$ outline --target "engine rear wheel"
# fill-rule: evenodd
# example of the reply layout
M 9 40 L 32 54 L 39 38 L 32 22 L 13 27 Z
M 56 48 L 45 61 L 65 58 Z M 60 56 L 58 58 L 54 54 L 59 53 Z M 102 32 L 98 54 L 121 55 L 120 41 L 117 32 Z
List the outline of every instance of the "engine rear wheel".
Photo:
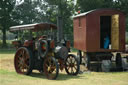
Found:
M 53 57 L 47 57 L 44 61 L 43 67 L 44 71 L 45 74 L 48 79 L 53 80 L 57 78 L 59 71 L 59 67 L 57 62 L 55 58 Z
M 20 47 L 17 51 L 14 58 L 14 63 L 15 69 L 17 73 L 22 74 L 28 75 L 32 72 L 34 61 L 33 63 L 33 59 L 32 52 L 31 51 L 24 47 Z
M 79 62 L 76 56 L 72 54 L 69 54 L 66 59 L 65 64 L 65 71 L 66 71 L 68 75 L 77 75 L 79 71 L 80 67 Z

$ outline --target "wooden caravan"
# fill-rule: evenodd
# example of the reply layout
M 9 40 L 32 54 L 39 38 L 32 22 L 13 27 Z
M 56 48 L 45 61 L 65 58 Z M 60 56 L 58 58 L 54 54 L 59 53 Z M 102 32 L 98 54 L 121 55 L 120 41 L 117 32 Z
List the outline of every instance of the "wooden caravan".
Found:
M 98 9 L 96 10 L 91 10 L 91 11 L 80 14 L 74 17 L 73 24 L 74 22 L 74 48 L 81 50 L 85 52 L 114 52 L 116 51 L 120 52 L 125 51 L 125 15 L 121 11 L 112 9 Z M 107 47 L 105 47 L 105 39 L 108 35 L 109 42 L 107 43 L 109 43 Z
M 103 60 L 106 60 L 111 61 L 113 54 L 113 52 L 118 52 L 117 54 L 116 55 L 116 67 L 118 68 L 122 68 L 122 62 L 121 55 L 119 52 L 123 52 L 125 51 L 125 17 L 124 13 L 118 10 L 112 9 L 99 9 L 95 10 L 92 10 L 78 15 L 74 17 L 73 21 L 74 27 L 74 48 L 78 49 L 79 50 L 77 54 L 80 62 L 81 64 L 82 58 L 85 58 L 85 65 L 89 70 L 91 66 L 91 61 L 98 61 L 99 64 L 96 66 L 99 68 L 101 68 L 100 62 Z

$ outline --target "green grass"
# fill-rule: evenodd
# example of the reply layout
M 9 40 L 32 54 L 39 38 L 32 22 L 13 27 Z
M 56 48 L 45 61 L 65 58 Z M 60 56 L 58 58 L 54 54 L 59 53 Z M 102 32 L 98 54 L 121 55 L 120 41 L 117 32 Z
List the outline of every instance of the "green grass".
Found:
M 14 49 L 10 49 L 12 50 L 8 49 L 10 50 L 6 49 L 0 49 L 0 54 L 11 54 L 15 53 L 16 50 Z
M 126 41 L 127 45 L 128 43 L 128 38 Z
M 71 48 L 71 52 L 77 52 L 78 50 L 72 47 Z
M 14 72 L 11 72 L 4 70 L 1 69 L 0 72 L 0 85 L 18 85 L 16 84 L 21 85 L 43 85 L 41 84 L 48 85 L 128 85 L 128 73 L 126 72 L 110 73 L 98 73 L 94 72 L 83 74 L 76 76 L 71 76 L 64 74 L 60 73 L 57 79 L 58 80 L 51 80 L 45 79 L 47 78 L 43 75 L 45 74 L 35 73 L 31 74 L 30 76 L 20 75 Z
M 110 72 L 106 73 L 102 72 L 87 72 L 84 74 L 80 74 L 76 76 L 70 76 L 65 73 L 60 71 L 59 75 L 57 79 L 58 80 L 48 80 L 43 73 L 35 72 L 28 76 L 24 75 L 20 75 L 15 72 L 13 63 L 14 55 L 14 51 L 12 52 L 13 51 L 8 52 L 10 51 L 2 51 L 4 52 L 0 53 L 0 85 L 128 85 L 128 72 Z
M 6 50 L 0 50 L 0 57 L 1 61 L 3 59 L 11 59 L 9 58 L 13 59 L 15 52 L 14 50 L 10 50 L 4 51 Z

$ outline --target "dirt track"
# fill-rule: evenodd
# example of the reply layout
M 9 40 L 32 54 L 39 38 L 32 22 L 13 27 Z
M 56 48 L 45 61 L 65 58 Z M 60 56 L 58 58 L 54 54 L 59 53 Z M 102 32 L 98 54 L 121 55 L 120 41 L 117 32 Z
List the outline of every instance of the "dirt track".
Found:
M 14 67 L 13 56 L 15 55 L 11 54 L 0 54 L 0 69 L 5 69 L 10 71 L 14 71 Z

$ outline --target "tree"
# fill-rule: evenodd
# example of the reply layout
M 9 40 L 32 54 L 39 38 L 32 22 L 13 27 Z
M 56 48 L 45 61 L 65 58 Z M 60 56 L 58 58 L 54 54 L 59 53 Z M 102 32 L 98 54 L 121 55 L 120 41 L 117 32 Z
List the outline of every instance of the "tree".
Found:
M 39 13 L 38 10 L 40 9 L 37 9 L 37 3 L 34 1 L 30 0 L 26 0 L 20 4 L 16 6 L 13 12 L 13 18 L 17 23 L 22 24 L 29 24 L 33 23 L 37 20 L 38 14 Z
M 12 11 L 13 10 L 15 6 L 16 0 L 1 0 L 0 3 L 0 23 L 2 27 L 1 28 L 3 35 L 3 46 L 6 46 L 6 31 L 10 26 L 12 23 L 11 15 Z
M 47 3 L 48 3 L 49 10 L 45 13 L 48 15 L 50 15 L 49 19 L 51 19 L 49 21 L 56 23 L 57 23 L 57 16 L 62 16 L 63 24 L 62 28 L 63 27 L 64 34 L 69 35 L 67 36 L 71 36 L 67 38 L 71 40 L 72 40 L 73 34 L 73 22 L 72 24 L 73 20 L 72 22 L 72 17 L 75 11 L 74 8 L 74 0 L 43 0 Z M 56 9 L 53 9 L 54 6 Z
M 87 0 L 77 0 L 77 9 L 75 10 L 77 10 L 81 9 L 82 12 L 90 11 L 90 10 L 102 8 L 113 8 L 113 0 L 89 0 L 91 1 Z M 78 9 L 78 8 L 79 8 L 80 9 Z

